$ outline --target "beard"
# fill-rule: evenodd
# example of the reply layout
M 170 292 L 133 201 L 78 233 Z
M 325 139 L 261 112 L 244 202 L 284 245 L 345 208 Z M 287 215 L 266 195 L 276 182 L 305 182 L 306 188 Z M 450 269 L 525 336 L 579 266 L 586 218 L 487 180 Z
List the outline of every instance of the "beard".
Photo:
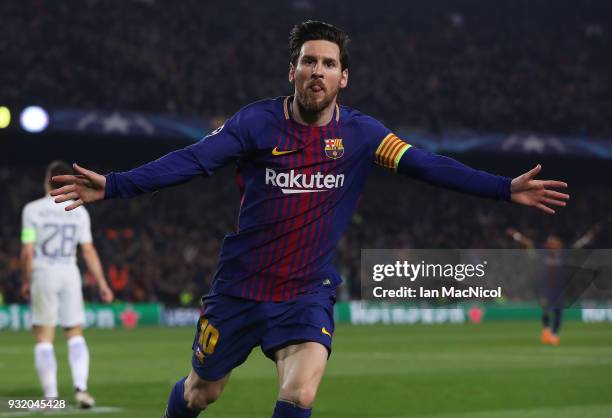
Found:
M 337 95 L 339 91 L 339 86 L 330 90 L 325 89 L 321 90 L 324 94 L 322 98 L 318 97 L 318 94 L 313 91 L 309 86 L 305 88 L 300 88 L 296 89 L 296 96 L 297 102 L 303 112 L 311 114 L 318 114 L 329 106 Z

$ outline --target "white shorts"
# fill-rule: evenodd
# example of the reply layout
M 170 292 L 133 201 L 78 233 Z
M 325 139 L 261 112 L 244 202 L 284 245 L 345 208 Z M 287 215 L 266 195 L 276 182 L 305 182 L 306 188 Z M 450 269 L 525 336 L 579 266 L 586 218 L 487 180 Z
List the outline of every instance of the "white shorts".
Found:
M 59 325 L 66 328 L 85 324 L 85 315 L 81 284 L 81 276 L 79 270 L 76 266 L 55 266 L 51 268 L 45 268 L 35 269 L 32 273 L 31 295 L 32 325 L 45 325 L 54 326 Z

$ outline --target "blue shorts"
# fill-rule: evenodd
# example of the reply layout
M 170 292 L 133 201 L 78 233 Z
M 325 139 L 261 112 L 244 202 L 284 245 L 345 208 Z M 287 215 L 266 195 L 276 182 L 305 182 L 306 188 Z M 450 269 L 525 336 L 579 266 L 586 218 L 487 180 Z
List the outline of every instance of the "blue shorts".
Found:
M 287 302 L 261 302 L 218 294 L 204 297 L 193 345 L 192 366 L 201 379 L 211 381 L 218 380 L 245 361 L 254 347 L 261 346 L 263 353 L 273 361 L 275 352 L 284 347 L 295 343 L 311 341 L 320 343 L 325 346 L 330 354 L 334 329 L 333 306 L 336 300 L 335 289 L 320 288 L 318 291 L 300 296 L 296 300 Z
M 540 293 L 540 301 L 541 305 L 544 310 L 555 309 L 563 309 L 565 305 L 566 295 L 566 289 L 567 285 L 560 280 L 551 281 L 547 279 L 543 281 Z

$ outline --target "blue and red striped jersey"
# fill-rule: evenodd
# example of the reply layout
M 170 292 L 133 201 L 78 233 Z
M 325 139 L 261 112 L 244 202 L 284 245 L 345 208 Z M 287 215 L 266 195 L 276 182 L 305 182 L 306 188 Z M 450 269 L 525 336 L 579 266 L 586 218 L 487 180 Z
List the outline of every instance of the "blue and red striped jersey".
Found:
M 107 174 L 105 197 L 128 197 L 184 182 L 197 175 L 210 175 L 218 168 L 230 162 L 236 162 L 241 192 L 241 200 L 237 230 L 224 238 L 212 292 L 261 301 L 287 301 L 323 286 L 336 286 L 342 281 L 334 265 L 335 247 L 351 218 L 371 168 L 376 164 L 445 186 L 486 196 L 509 199 L 509 179 L 471 169 L 453 160 L 416 149 L 400 139 L 377 120 L 348 107 L 336 105 L 333 117 L 327 125 L 318 127 L 308 126 L 296 122 L 292 117 L 290 96 L 255 102 L 240 110 L 221 127 L 197 143 L 127 172 Z M 442 157 L 443 162 L 428 163 Z M 456 171 L 444 174 L 450 168 Z

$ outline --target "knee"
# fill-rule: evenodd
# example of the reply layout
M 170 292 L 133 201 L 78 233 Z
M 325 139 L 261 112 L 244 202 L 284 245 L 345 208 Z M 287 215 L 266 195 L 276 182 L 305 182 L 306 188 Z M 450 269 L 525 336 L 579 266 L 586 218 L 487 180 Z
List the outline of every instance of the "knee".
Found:
M 207 387 L 203 388 L 194 388 L 190 390 L 186 391 L 185 397 L 187 405 L 190 409 L 197 410 L 202 410 L 206 409 L 209 405 L 213 403 L 219 398 L 221 393 L 221 389 L 216 387 Z
M 280 398 L 287 401 L 291 402 L 303 408 L 311 408 L 314 403 L 316 397 L 317 389 L 314 385 L 306 384 L 299 385 L 286 385 L 281 388 L 280 394 Z
M 299 389 L 298 396 L 296 402 L 297 405 L 304 408 L 311 408 L 314 403 L 316 396 L 316 388 L 308 386 Z
M 184 389 L 183 396 L 188 408 L 198 411 L 201 411 L 205 409 L 219 398 L 229 378 L 229 374 L 219 380 L 213 381 L 205 381 L 198 377 L 194 370 L 192 370 L 184 382 Z

